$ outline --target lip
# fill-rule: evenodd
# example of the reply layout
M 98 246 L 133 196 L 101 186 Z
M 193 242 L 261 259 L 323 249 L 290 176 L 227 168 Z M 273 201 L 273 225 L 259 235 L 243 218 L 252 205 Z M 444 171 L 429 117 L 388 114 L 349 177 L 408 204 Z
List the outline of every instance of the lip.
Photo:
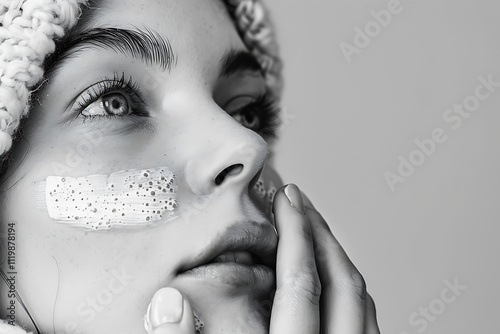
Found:
M 214 286 L 231 286 L 235 288 L 262 286 L 268 287 L 273 285 L 275 280 L 274 268 L 276 263 L 277 237 L 273 225 L 267 221 L 262 222 L 250 221 L 240 221 L 233 224 L 215 238 L 192 260 L 187 262 L 179 271 L 178 277 L 210 284 Z M 241 262 L 223 254 L 236 253 L 246 260 Z M 228 257 L 231 258 L 230 262 L 215 262 Z
M 275 280 L 275 275 L 274 270 L 264 265 L 259 264 L 255 265 L 248 265 L 232 262 L 226 263 L 212 263 L 199 266 L 182 273 L 179 277 L 195 281 L 215 287 L 228 287 L 237 289 L 241 289 L 247 287 L 269 290 L 273 287 Z

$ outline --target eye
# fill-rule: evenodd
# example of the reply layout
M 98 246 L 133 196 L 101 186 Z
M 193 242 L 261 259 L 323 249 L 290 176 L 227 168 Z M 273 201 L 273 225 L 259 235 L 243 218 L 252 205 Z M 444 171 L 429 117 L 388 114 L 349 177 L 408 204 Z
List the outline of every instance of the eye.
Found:
M 240 111 L 233 114 L 232 115 L 234 119 L 244 126 L 252 130 L 257 129 L 260 127 L 260 121 L 258 117 L 254 111 L 248 111 L 244 113 Z
M 258 107 L 260 106 L 254 104 L 258 99 L 253 98 L 248 96 L 241 96 L 243 97 L 238 97 L 230 101 L 226 106 L 226 112 L 230 115 L 237 121 L 244 126 L 257 132 L 261 124 L 261 122 Z
M 120 78 L 115 72 L 114 78 L 105 78 L 89 87 L 76 98 L 71 110 L 75 117 L 79 117 L 93 119 L 116 117 L 125 117 L 134 115 L 139 116 L 149 116 L 146 103 L 141 97 L 139 88 L 134 82 L 131 77 L 126 82 L 124 73 Z
M 92 103 L 81 112 L 82 116 L 121 116 L 128 115 L 132 113 L 128 99 L 124 95 L 120 93 L 112 93 L 103 96 L 96 101 Z
M 279 124 L 279 109 L 275 107 L 274 101 L 266 94 L 264 95 L 255 97 L 249 96 L 239 96 L 229 101 L 224 108 L 228 114 L 243 126 L 258 133 L 264 137 L 275 137 L 277 128 Z

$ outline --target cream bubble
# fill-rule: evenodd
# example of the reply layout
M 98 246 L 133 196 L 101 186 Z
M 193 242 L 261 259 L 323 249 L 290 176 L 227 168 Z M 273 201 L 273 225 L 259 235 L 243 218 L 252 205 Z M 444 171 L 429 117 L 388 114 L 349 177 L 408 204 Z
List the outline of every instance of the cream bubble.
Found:
M 255 184 L 253 188 L 253 190 L 260 199 L 262 199 L 269 211 L 271 211 L 271 209 L 275 195 L 277 190 L 274 184 L 271 181 L 266 187 L 265 182 L 261 175 L 258 180 Z
M 46 181 L 39 184 L 44 195 L 39 200 L 39 205 L 45 207 L 48 211 L 49 216 L 57 222 L 92 230 L 108 229 L 118 226 L 144 226 L 160 221 L 164 221 L 175 217 L 175 210 L 178 205 L 176 198 L 177 188 L 174 178 L 174 174 L 166 168 L 153 168 L 142 170 L 126 170 L 113 173 L 109 175 L 99 174 L 75 178 L 58 176 L 48 176 Z

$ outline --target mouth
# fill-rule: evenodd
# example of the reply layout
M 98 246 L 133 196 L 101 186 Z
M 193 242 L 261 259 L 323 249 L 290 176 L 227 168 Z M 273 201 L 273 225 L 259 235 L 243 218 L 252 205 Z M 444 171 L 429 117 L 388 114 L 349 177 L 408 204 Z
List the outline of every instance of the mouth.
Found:
M 248 222 L 238 222 L 232 225 L 223 233 L 219 235 L 192 261 L 182 268 L 178 277 L 213 286 L 235 288 L 249 287 L 253 288 L 260 287 L 267 289 L 274 287 L 275 277 L 274 271 L 276 260 L 277 238 L 273 224 L 266 222 L 246 221 Z

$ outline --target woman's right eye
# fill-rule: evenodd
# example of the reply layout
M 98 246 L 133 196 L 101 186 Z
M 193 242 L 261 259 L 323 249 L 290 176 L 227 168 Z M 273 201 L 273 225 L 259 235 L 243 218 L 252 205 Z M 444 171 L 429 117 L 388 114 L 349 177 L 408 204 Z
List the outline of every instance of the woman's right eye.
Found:
M 112 94 L 107 94 L 99 98 L 97 101 L 93 102 L 82 111 L 81 110 L 81 115 L 88 117 L 95 116 L 123 116 L 128 115 L 132 113 L 129 101 L 128 101 L 127 97 L 120 93 L 110 93 Z
M 136 84 L 130 79 L 126 82 L 124 74 L 120 77 L 115 74 L 114 79 L 104 79 L 98 82 L 87 89 L 78 96 L 72 108 L 77 117 L 89 118 L 102 117 L 125 117 L 130 115 L 147 116 L 149 115 L 144 101 L 140 96 L 139 90 Z

